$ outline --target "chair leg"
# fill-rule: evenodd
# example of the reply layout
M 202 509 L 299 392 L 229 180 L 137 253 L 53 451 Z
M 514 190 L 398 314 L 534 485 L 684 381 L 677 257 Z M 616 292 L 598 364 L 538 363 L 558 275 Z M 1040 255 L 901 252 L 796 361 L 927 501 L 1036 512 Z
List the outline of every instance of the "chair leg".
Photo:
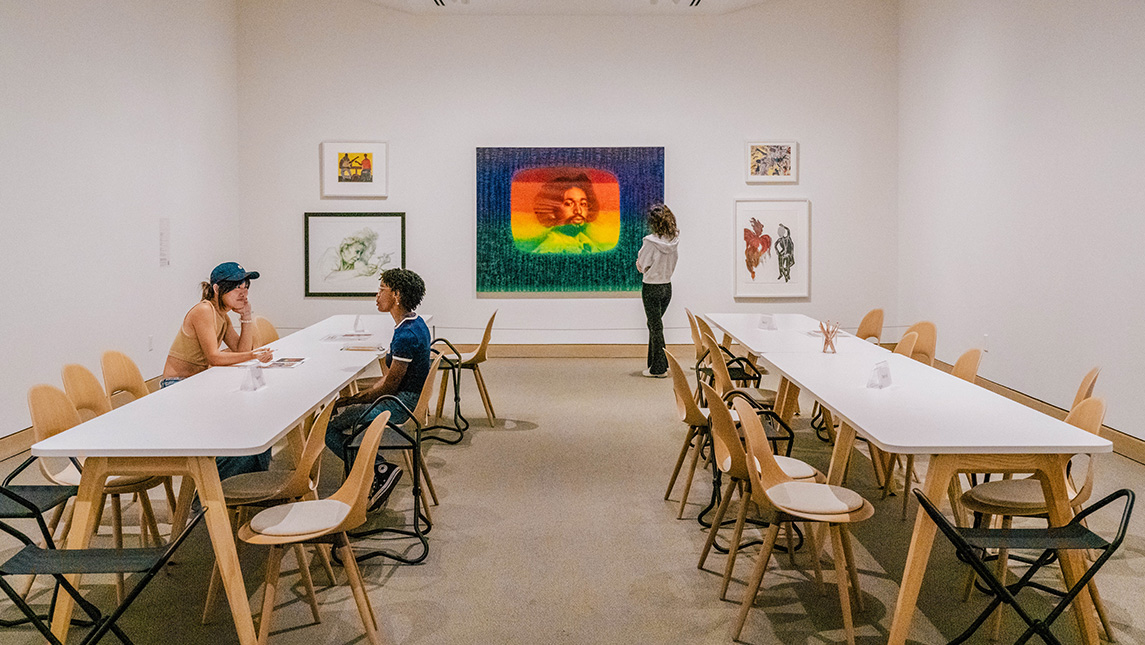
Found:
M 964 583 L 962 602 L 968 602 L 972 594 L 977 577 L 973 567 L 967 565 L 967 570 Z M 975 513 L 973 525 L 975 528 L 984 527 L 989 527 L 992 516 Z
M 1096 611 L 1107 641 L 1113 643 L 1115 640 L 1112 629 L 1105 606 L 1100 596 L 1095 580 L 1091 579 L 1087 586 L 1093 600 Z
M 875 480 L 877 487 L 881 488 L 885 488 L 886 477 L 883 470 L 883 466 L 884 460 L 882 451 L 872 444 L 868 443 L 868 447 Z
M 439 370 L 443 372 L 435 416 L 436 420 L 439 424 L 443 415 L 445 399 L 447 394 L 447 388 L 450 376 L 453 370 L 449 369 L 445 370 Z
M 689 426 L 685 440 L 681 448 L 679 455 L 668 484 L 664 499 L 668 500 L 669 498 L 688 451 L 691 447 L 691 443 L 696 433 L 696 428 L 693 426 Z
M 707 539 L 701 553 L 697 568 L 702 570 L 705 563 L 706 559 L 709 554 L 731 499 L 733 491 L 737 486 L 736 480 L 730 480 L 727 486 L 711 525 Z
M 999 582 L 1003 585 L 1007 585 L 1008 573 L 1008 548 L 1004 547 L 999 549 L 996 564 L 996 576 Z M 1000 636 L 1003 618 L 1005 611 L 1005 604 L 998 607 L 991 619 L 991 636 L 993 640 L 997 641 Z M 1002 516 L 1002 529 L 1009 529 L 1012 524 L 1012 516 Z
M 325 571 L 331 586 L 336 585 L 335 575 L 332 567 L 330 555 L 330 545 L 326 544 L 318 544 L 316 547 L 316 551 Z
M 123 550 L 122 521 L 122 512 L 120 495 L 116 494 L 112 496 L 113 525 L 113 532 L 115 548 L 118 550 Z M 117 603 L 122 603 L 125 594 L 124 585 L 124 575 L 120 573 L 116 575 L 116 593 Z
M 813 566 L 818 590 L 821 595 L 825 593 L 822 571 L 821 555 L 822 551 L 822 537 L 821 524 L 806 522 L 804 524 L 812 549 L 811 553 Z
M 424 483 L 424 489 L 428 489 L 429 493 L 434 505 L 439 505 L 439 501 L 429 474 L 428 468 L 424 459 L 424 454 L 419 451 L 418 456 L 418 464 L 421 470 L 421 477 Z
M 746 483 L 741 483 L 739 490 L 740 505 L 727 560 L 725 564 L 725 569 L 721 585 L 720 600 L 727 600 L 727 592 L 733 572 L 738 553 L 739 545 L 745 524 L 749 498 L 745 495 Z
M 841 526 L 840 531 L 842 539 L 845 561 L 847 565 L 851 584 L 855 597 L 855 605 L 860 612 L 865 611 L 865 607 L 861 590 L 857 567 L 854 559 L 853 548 L 849 531 L 846 526 Z
M 141 530 L 141 546 L 146 547 L 146 544 L 142 541 L 143 531 L 145 525 L 152 537 L 153 544 L 157 547 L 162 546 L 162 539 L 160 534 L 152 505 L 146 491 L 140 492 L 140 502 L 141 516 L 140 520 Z
M 479 393 L 486 411 L 490 427 L 494 427 L 495 413 L 484 380 L 478 365 L 474 365 L 473 370 Z
M 763 547 L 759 555 L 750 577 L 749 586 L 741 602 L 741 608 L 735 625 L 733 629 L 733 639 L 738 641 L 749 612 L 753 605 L 767 567 L 778 533 L 778 523 L 772 523 L 768 529 Z
M 207 592 L 201 619 L 201 624 L 205 625 L 209 623 L 210 614 L 217 599 L 221 580 L 221 574 L 216 560 L 212 567 L 212 572 L 208 586 Z
M 784 529 L 786 546 L 788 551 L 789 558 L 789 562 L 794 569 L 795 566 L 795 558 L 794 554 L 795 550 L 794 545 L 794 522 L 787 522 Z
M 177 503 L 173 485 L 172 477 L 164 477 L 163 482 L 168 505 L 169 517 L 173 517 L 174 515 Z
M 320 624 L 321 620 L 319 613 L 318 605 L 312 577 L 309 568 L 309 562 L 302 544 L 296 543 L 293 550 L 298 564 L 300 575 L 306 589 L 308 602 L 311 608 L 315 623 Z
M 680 504 L 677 519 L 682 519 L 684 511 L 686 507 L 687 501 L 696 470 L 699 457 L 706 440 L 707 435 L 700 430 L 697 434 L 697 442 L 695 447 Z
M 842 535 L 842 526 L 831 524 L 829 530 L 832 542 L 833 556 L 835 563 L 836 577 L 846 638 L 848 645 L 854 645 L 854 627 L 850 599 L 847 567 Z
M 276 593 L 276 587 L 280 575 L 281 563 L 284 551 L 284 547 L 276 545 L 271 547 L 266 567 L 266 576 L 262 610 L 259 627 L 257 645 L 265 645 L 268 641 Z
M 962 494 L 961 475 L 956 474 L 950 481 L 948 488 L 948 497 L 951 507 L 953 516 L 957 526 L 962 527 L 968 526 L 966 512 L 960 502 Z
M 914 472 L 914 454 L 909 454 L 906 459 L 902 511 L 902 515 L 901 519 L 905 521 L 907 518 L 909 501 L 911 497 L 909 493 L 912 485 L 912 479 Z
M 372 645 L 382 645 L 376 625 L 376 620 L 355 559 L 347 538 L 342 534 L 342 543 L 339 547 L 346 571 L 350 587 L 362 621 L 367 637 Z

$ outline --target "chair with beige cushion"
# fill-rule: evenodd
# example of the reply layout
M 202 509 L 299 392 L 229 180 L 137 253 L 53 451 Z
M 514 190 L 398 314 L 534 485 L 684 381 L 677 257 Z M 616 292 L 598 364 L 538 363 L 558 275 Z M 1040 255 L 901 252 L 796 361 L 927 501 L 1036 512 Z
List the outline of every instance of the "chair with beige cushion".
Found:
M 378 631 L 376 618 L 347 535 L 366 521 L 367 499 L 374 471 L 374 462 L 383 431 L 389 419 L 389 412 L 382 412 L 371 423 L 363 435 L 359 449 L 349 474 L 340 488 L 328 498 L 320 500 L 305 500 L 272 507 L 257 514 L 239 530 L 238 535 L 245 542 L 271 547 L 266 568 L 266 582 L 258 638 L 259 645 L 265 645 L 269 637 L 274 603 L 285 547 L 305 543 L 334 544 L 338 549 L 367 638 L 374 645 L 383 643 Z
M 487 323 L 481 343 L 475 351 L 461 354 L 458 369 L 472 371 L 477 388 L 485 409 L 490 427 L 494 427 L 495 413 L 479 365 L 487 360 L 487 352 L 497 311 L 494 311 Z M 455 378 L 460 378 L 460 372 L 455 372 L 454 368 L 457 358 L 447 356 L 442 359 L 441 369 L 445 372 L 441 382 L 436 414 L 438 420 L 442 417 L 450 374 L 456 374 Z
M 726 593 L 736 561 L 749 504 L 750 477 L 747 471 L 745 451 L 733 414 L 713 388 L 705 383 L 700 383 L 707 401 L 713 402 L 710 412 L 710 419 L 714 461 L 720 472 L 729 479 L 697 566 L 702 569 L 713 545 L 734 492 L 738 495 L 740 503 L 724 573 L 720 594 L 721 600 L 726 600 Z M 796 481 L 825 481 L 822 473 L 804 462 L 787 456 L 774 456 L 775 460 L 786 475 Z M 794 561 L 793 523 L 787 523 L 785 532 L 788 552 Z M 733 391 L 732 398 L 744 395 Z
M 781 523 L 798 521 L 826 524 L 830 536 L 846 640 L 850 645 L 854 645 L 854 629 L 851 610 L 851 590 L 848 585 L 853 588 L 855 601 L 862 611 L 862 596 L 853 556 L 847 524 L 864 520 L 874 515 L 874 507 L 858 494 L 846 488 L 820 483 L 794 480 L 784 472 L 773 456 L 764 428 L 749 402 L 739 397 L 732 403 L 739 414 L 746 441 L 747 468 L 751 482 L 751 497 L 769 524 L 765 541 L 752 572 L 733 632 L 733 639 L 738 641 L 765 574 Z M 820 551 L 813 531 L 811 555 L 818 560 Z
M 713 386 L 722 398 L 726 399 L 733 391 L 741 394 L 751 401 L 757 409 L 757 413 L 774 409 L 777 393 L 773 390 L 751 387 L 735 387 L 731 376 L 723 359 L 723 355 L 718 353 L 712 353 L 711 362 L 713 373 Z M 794 433 L 785 425 L 777 428 L 778 434 L 774 434 L 769 437 L 775 447 L 775 452 L 779 454 L 778 445 L 781 441 L 787 444 L 783 454 L 789 456 L 791 452 L 794 440 Z M 706 345 L 712 348 L 717 347 L 713 335 L 704 332 L 703 337 Z
M 693 341 L 696 351 L 694 371 L 697 380 L 696 397 L 700 401 L 700 390 L 697 384 L 702 381 L 711 382 L 714 377 L 709 358 L 709 351 L 703 340 L 703 335 L 705 331 L 714 337 L 711 327 L 704 320 L 685 308 L 685 312 L 688 318 Z M 733 382 L 758 386 L 761 375 L 766 372 L 753 364 L 747 358 L 737 356 L 724 346 L 718 345 Z
M 933 366 L 936 353 L 937 330 L 935 323 L 928 321 L 920 321 L 907 329 L 907 334 L 913 332 L 917 333 L 917 338 L 910 356 L 916 360 L 925 364 Z
M 668 501 L 688 452 L 692 450 L 693 454 L 683 491 L 677 518 L 682 519 L 701 451 L 707 442 L 709 423 L 707 410 L 699 407 L 694 397 L 683 368 L 672 353 L 666 351 L 668 366 L 673 382 L 673 390 L 679 416 L 681 421 L 689 427 L 670 479 L 664 498 Z
M 988 526 L 994 516 L 1001 517 L 1002 528 L 1010 527 L 1013 517 L 1047 517 L 1047 510 L 1041 481 L 1032 477 L 1026 478 L 994 480 L 978 484 L 962 495 L 961 501 L 963 506 L 974 513 L 976 518 L 975 525 Z M 1100 436 L 1106 408 L 1104 399 L 1091 397 L 1078 402 L 1066 417 L 1065 422 L 1094 434 Z M 1069 503 L 1076 513 L 1088 500 L 1092 494 L 1096 467 L 1094 457 L 1089 455 L 1083 483 L 1079 487 L 1068 469 L 1066 474 Z M 1112 641 L 1112 634 L 1106 611 L 1098 593 L 1095 582 L 1091 581 L 1089 587 L 1102 624 L 1108 638 Z M 1004 582 L 1008 559 L 1007 549 L 1000 549 L 997 562 L 998 578 Z M 1000 630 L 1001 611 L 994 616 L 995 639 Z M 1088 385 L 1083 382 L 1082 390 Z

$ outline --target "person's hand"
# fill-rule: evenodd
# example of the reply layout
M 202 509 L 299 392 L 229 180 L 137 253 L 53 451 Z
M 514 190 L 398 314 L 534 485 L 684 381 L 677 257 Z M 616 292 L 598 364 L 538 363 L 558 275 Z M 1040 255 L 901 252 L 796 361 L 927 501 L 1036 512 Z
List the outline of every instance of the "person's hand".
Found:
M 273 349 L 266 347 L 253 350 L 254 358 L 263 363 L 267 363 L 273 360 Z
M 253 321 L 253 314 L 251 304 L 249 300 L 244 301 L 242 309 L 239 310 L 240 320 L 247 321 Z

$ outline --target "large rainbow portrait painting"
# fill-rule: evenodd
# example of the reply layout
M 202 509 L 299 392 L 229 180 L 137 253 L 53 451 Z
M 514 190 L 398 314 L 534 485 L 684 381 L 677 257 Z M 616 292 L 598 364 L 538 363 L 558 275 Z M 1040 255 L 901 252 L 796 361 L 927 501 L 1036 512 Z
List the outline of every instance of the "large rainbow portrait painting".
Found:
M 664 200 L 664 149 L 660 147 L 628 147 L 620 148 L 477 148 L 477 208 L 476 291 L 517 293 L 639 291 L 642 282 L 633 262 L 646 230 L 645 221 L 648 207 Z

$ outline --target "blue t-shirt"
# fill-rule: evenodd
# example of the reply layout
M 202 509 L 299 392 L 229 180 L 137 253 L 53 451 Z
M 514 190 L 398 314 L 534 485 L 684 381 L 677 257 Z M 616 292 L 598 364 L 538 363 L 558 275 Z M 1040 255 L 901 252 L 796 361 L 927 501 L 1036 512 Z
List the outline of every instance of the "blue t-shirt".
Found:
M 422 317 L 414 315 L 401 321 L 395 328 L 389 351 L 386 357 L 386 366 L 390 366 L 393 360 L 408 362 L 404 376 L 398 388 L 399 392 L 407 391 L 420 394 L 429 372 L 431 335 Z

